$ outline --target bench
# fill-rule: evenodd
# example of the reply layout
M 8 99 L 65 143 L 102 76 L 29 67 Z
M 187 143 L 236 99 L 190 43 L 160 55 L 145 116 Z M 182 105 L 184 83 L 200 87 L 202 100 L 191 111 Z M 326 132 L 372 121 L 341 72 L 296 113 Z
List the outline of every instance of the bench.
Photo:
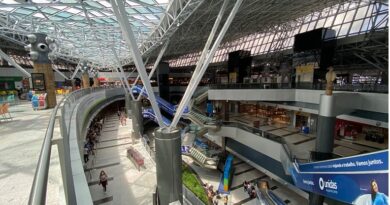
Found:
M 143 166 L 144 166 L 144 159 L 142 155 L 135 149 L 132 147 L 131 147 L 127 149 L 127 158 L 128 156 L 130 160 L 133 161 L 133 162 L 137 167 L 140 172 L 140 167 Z

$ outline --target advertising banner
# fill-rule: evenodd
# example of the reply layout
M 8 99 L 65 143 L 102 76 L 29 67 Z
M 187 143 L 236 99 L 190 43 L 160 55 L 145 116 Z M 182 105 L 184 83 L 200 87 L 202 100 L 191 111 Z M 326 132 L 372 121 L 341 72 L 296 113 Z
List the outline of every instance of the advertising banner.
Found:
M 290 172 L 296 186 L 304 190 L 319 194 L 331 198 L 348 203 L 359 205 L 371 205 L 388 204 L 388 150 L 349 157 L 338 159 L 302 164 L 294 163 L 294 167 L 290 168 Z

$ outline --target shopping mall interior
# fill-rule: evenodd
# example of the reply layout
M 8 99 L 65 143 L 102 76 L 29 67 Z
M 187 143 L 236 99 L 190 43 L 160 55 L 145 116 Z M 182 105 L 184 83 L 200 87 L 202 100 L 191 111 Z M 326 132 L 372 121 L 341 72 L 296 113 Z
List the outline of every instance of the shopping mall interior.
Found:
M 388 79 L 388 0 L 0 0 L 0 204 L 15 205 L 23 204 L 118 205 L 126 204 L 159 205 L 347 205 L 387 205 L 389 192 Z

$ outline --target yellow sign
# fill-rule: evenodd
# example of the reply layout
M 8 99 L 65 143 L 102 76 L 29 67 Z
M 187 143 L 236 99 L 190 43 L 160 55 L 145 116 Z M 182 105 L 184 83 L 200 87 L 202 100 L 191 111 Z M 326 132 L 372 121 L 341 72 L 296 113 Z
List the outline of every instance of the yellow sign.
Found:
M 315 72 L 314 71 L 314 65 L 304 65 L 300 66 L 297 66 L 296 69 L 296 74 L 311 73 Z

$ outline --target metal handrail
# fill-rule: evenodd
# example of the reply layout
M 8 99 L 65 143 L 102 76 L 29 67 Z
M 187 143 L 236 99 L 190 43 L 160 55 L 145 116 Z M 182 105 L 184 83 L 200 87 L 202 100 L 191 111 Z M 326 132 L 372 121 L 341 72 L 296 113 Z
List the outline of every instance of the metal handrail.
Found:
M 49 169 L 51 152 L 51 143 L 53 135 L 54 128 L 56 115 L 58 110 L 61 105 L 70 95 L 63 98 L 56 106 L 53 111 L 50 117 L 48 128 L 47 128 L 43 144 L 41 150 L 38 163 L 34 177 L 34 179 L 29 198 L 28 205 L 38 205 L 45 204 L 46 198 L 46 193 Z
M 96 90 L 100 90 L 105 88 L 95 88 L 91 87 L 93 88 L 88 88 L 77 90 L 64 97 L 56 106 L 53 111 L 50 117 L 48 127 L 46 131 L 44 141 L 41 150 L 36 170 L 34 177 L 33 184 L 31 188 L 28 205 L 38 205 L 45 204 L 46 200 L 47 185 L 50 161 L 52 141 L 54 131 L 55 119 L 57 115 L 58 109 L 66 103 L 70 103 L 69 101 L 75 102 L 79 93 L 87 92 L 91 93 Z M 74 191 L 68 190 L 68 198 L 75 198 L 75 194 Z M 74 187 L 69 187 L 70 189 L 74 189 Z M 74 195 L 70 196 L 69 194 Z

